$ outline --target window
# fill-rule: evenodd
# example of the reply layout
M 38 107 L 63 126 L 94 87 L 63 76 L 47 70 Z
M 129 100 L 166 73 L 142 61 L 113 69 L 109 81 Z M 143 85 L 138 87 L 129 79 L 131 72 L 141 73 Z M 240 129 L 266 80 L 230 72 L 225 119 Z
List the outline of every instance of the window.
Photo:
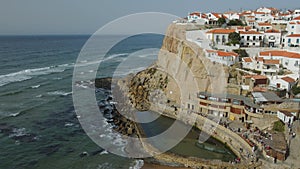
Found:
M 289 43 L 291 43 L 291 39 L 289 37 L 288 42 Z
M 262 40 L 262 36 L 259 36 L 259 40 Z
M 292 26 L 291 29 L 294 29 L 294 26 Z
M 250 40 L 250 36 L 247 36 L 247 40 Z
M 244 39 L 244 36 L 241 36 L 242 39 Z
M 296 43 L 299 43 L 299 39 L 298 40 L 297 38 Z
M 255 43 L 253 43 L 253 46 L 255 46 Z
M 256 40 L 256 36 L 253 36 L 253 40 Z

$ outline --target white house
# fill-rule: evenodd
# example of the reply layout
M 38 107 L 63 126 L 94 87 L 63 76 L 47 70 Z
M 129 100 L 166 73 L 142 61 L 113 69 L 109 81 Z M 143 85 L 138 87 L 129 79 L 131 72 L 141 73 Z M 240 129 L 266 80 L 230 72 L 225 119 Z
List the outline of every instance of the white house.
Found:
M 263 34 L 259 32 L 253 31 L 249 31 L 245 32 L 241 31 L 240 33 L 241 41 L 241 46 L 254 47 L 260 47 L 263 40 Z
M 269 22 L 274 19 L 274 16 L 269 13 L 261 12 L 253 12 L 253 13 L 255 17 L 256 22 Z
M 261 71 L 261 74 L 264 75 L 269 76 L 267 77 L 274 76 L 279 72 L 280 68 L 280 62 L 279 60 L 271 59 L 265 59 L 261 57 L 258 57 L 257 60 L 255 68 L 255 70 Z
M 213 42 L 217 44 L 226 44 L 228 41 L 229 34 L 235 32 L 235 30 L 233 29 L 214 29 L 212 30 L 211 30 L 207 32 L 206 33 L 207 38 Z
M 274 14 L 278 12 L 278 9 L 270 7 L 269 8 L 267 7 L 261 7 L 257 9 L 256 12 L 268 13 L 269 14 Z
M 239 20 L 240 19 L 240 15 L 236 12 L 226 12 L 222 15 L 224 16 L 230 20 Z
M 266 31 L 267 30 L 272 29 L 272 25 L 269 23 L 257 23 L 256 27 L 257 29 L 257 31 L 262 32 Z
M 188 14 L 187 18 L 188 20 L 188 22 L 201 24 L 202 25 L 208 24 L 208 19 L 207 19 L 205 14 L 200 12 L 195 12 Z
M 293 34 L 300 34 L 300 19 L 298 20 L 293 20 L 290 22 L 288 22 L 286 30 L 288 31 L 288 35 Z
M 277 117 L 283 122 L 288 124 L 292 124 L 294 120 L 294 116 L 291 112 L 285 111 L 281 111 L 283 110 L 277 112 Z
M 259 53 L 259 57 L 263 57 L 265 59 L 274 59 L 279 60 L 281 65 L 285 68 L 286 68 L 294 73 L 296 73 L 299 71 L 300 57 L 300 53 L 284 51 L 285 50 L 275 50 L 271 51 L 264 51 Z
M 270 79 L 270 86 L 280 89 L 285 89 L 288 93 L 291 89 L 291 88 L 296 82 L 293 78 L 286 76 L 284 77 L 273 80 L 274 79 Z
M 246 69 L 253 69 L 255 65 L 255 63 L 251 57 L 246 57 L 242 58 L 242 67 Z
M 213 62 L 215 62 L 223 64 L 227 66 L 230 66 L 234 64 L 239 61 L 239 55 L 237 53 L 233 52 L 227 52 L 216 50 L 206 50 L 205 53 L 207 58 L 211 60 Z
M 288 47 L 299 47 L 300 45 L 300 34 L 290 34 L 292 35 L 287 35 L 285 38 L 285 46 Z
M 300 9 L 296 9 L 295 11 L 294 9 L 293 17 L 295 18 L 300 16 Z
M 280 47 L 281 41 L 281 32 L 278 30 L 273 29 L 269 29 L 265 31 L 264 34 L 264 45 L 270 47 Z

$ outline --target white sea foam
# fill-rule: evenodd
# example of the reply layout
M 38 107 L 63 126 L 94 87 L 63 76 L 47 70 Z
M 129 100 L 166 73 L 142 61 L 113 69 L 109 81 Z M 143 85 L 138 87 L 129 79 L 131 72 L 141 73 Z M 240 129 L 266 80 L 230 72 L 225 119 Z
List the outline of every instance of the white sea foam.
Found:
M 109 152 L 105 150 L 101 152 L 100 155 L 110 154 L 109 153 Z
M 44 95 L 39 94 L 41 95 L 34 96 L 37 98 L 40 98 Z
M 73 93 L 71 92 L 57 91 L 52 91 L 54 92 L 49 92 L 46 94 L 50 95 L 54 95 L 67 96 Z
M 31 86 L 32 89 L 36 89 L 40 87 L 42 85 L 34 85 L 36 86 Z
M 80 67 L 85 66 L 93 65 L 96 64 L 100 64 L 98 63 L 103 62 L 118 58 L 122 56 L 125 56 L 129 54 L 127 53 L 122 53 L 118 54 L 113 54 L 109 56 L 104 58 L 105 59 L 100 60 L 96 60 L 88 61 L 87 60 L 79 61 L 79 62 L 76 66 Z M 124 59 L 126 58 L 121 58 Z
M 141 169 L 144 165 L 144 161 L 142 160 L 135 160 L 133 165 L 135 165 L 130 167 L 128 168 L 130 169 Z
M 38 68 L 22 70 L 22 71 L 11 73 L 3 75 L 0 75 L 0 86 L 3 86 L 14 82 L 18 82 L 27 80 L 31 79 L 35 76 L 45 75 L 55 73 L 65 72 L 66 68 L 71 66 L 73 64 L 64 64 L 62 65 L 52 66 L 48 67 Z

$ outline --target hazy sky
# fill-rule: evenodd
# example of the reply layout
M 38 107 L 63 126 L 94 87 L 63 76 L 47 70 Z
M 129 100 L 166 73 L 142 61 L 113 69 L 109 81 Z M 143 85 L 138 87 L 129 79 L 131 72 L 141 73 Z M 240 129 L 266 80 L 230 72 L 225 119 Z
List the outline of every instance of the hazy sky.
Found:
M 300 8 L 300 0 L 216 0 L 0 0 L 0 35 L 21 34 L 91 34 L 107 23 L 113 20 L 126 15 L 139 12 L 161 12 L 168 13 L 179 16 L 186 16 L 189 11 L 202 11 L 206 12 L 217 11 L 223 12 L 232 9 L 238 10 L 243 9 L 255 9 L 261 6 L 272 6 L 281 9 L 291 9 Z

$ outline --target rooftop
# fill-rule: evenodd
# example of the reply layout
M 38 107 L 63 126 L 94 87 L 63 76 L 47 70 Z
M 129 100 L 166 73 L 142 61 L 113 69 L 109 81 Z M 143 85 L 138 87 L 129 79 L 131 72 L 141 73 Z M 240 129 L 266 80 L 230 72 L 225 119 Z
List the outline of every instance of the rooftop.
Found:
M 282 78 L 281 79 L 289 83 L 294 83 L 295 81 L 295 80 L 287 76 Z
M 212 30 L 211 30 L 205 33 L 207 33 L 222 34 L 229 34 L 235 32 L 235 30 L 233 29 L 214 29 Z
M 260 56 L 279 56 L 291 58 L 299 58 L 300 60 L 300 55 L 299 53 L 289 52 L 282 50 L 276 50 L 272 51 L 266 51 L 260 52 Z
M 240 31 L 240 34 L 262 34 L 262 33 L 255 31 L 250 31 L 244 32 L 246 31 Z
M 282 102 L 282 99 L 277 96 L 274 92 L 252 92 L 252 95 L 255 100 L 256 103 L 269 102 Z

